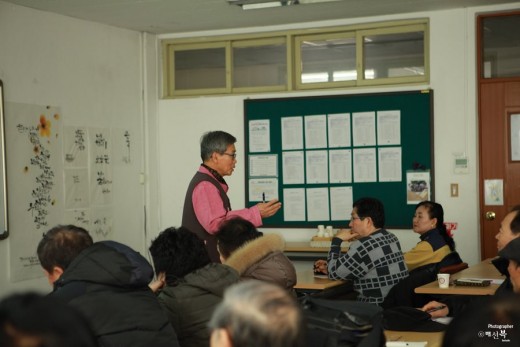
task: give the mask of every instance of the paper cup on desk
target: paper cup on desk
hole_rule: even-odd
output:
[[[448,288],[449,286],[449,284],[450,274],[437,274],[437,276],[439,288]]]

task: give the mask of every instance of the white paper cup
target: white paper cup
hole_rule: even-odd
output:
[[[449,284],[450,274],[438,274],[437,276],[439,288],[448,288],[449,286]]]

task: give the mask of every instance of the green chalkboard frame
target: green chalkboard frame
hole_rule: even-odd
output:
[[[282,185],[282,164],[281,121],[282,117],[361,112],[391,110],[400,110],[401,116],[402,182],[349,183],[353,190],[353,200],[368,196],[380,199],[385,206],[386,228],[410,228],[415,205],[407,204],[406,173],[412,170],[430,170],[430,199],[434,200],[433,90],[424,90],[382,93],[302,97],[263,99],[244,99],[244,132],[246,156],[245,160],[246,204],[249,208],[259,201],[249,201],[249,156],[259,154],[278,154],[279,197],[283,204],[283,188],[309,188],[345,186],[345,184],[318,184]],[[248,121],[270,119],[270,153],[250,153]],[[326,224],[338,228],[347,226],[350,220],[336,221],[284,221],[283,207],[275,216],[265,219],[263,227],[271,228],[314,228],[319,224]]]

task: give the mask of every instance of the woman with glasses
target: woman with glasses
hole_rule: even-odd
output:
[[[281,207],[281,203],[276,199],[266,202],[259,203],[252,207],[233,211],[227,194],[229,188],[223,176],[230,176],[233,172],[237,161],[235,144],[236,138],[230,134],[223,131],[210,131],[203,135],[200,142],[200,150],[202,163],[197,172],[192,179],[188,187],[185,198],[182,221],[182,225],[193,232],[204,241],[212,262],[220,262],[220,257],[217,249],[215,236],[222,221],[235,217],[240,217],[249,221],[256,227],[262,226],[262,219],[274,215]]]

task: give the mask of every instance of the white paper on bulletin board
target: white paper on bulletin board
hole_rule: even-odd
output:
[[[62,158],[61,113],[59,108],[46,106],[12,103],[6,103],[5,111],[7,173],[8,177],[8,200],[10,227],[10,278],[12,282],[41,277],[43,273],[36,254],[36,248],[44,232],[62,221],[63,213],[63,183],[62,175],[63,169]]]
[[[271,150],[270,143],[270,119],[263,119],[261,120],[255,120],[249,122],[249,148],[250,152],[268,152]]]

